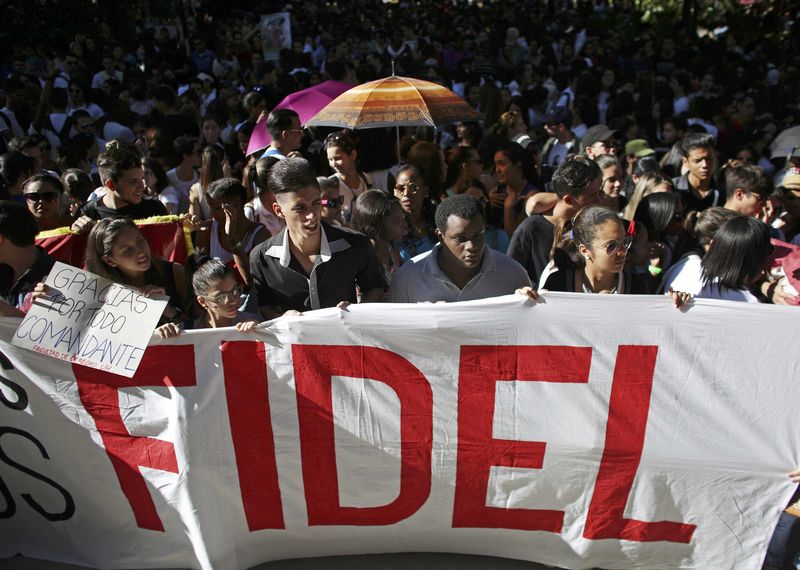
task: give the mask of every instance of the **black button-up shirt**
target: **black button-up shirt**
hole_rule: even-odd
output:
[[[336,306],[341,301],[357,302],[356,285],[364,292],[378,288],[387,289],[381,265],[374,253],[367,237],[355,232],[331,226],[323,222],[321,226],[321,237],[320,252],[309,275],[306,275],[299,263],[292,256],[286,229],[256,247],[251,253],[251,273],[259,307],[278,306],[284,311],[292,309],[299,311],[304,311]]]

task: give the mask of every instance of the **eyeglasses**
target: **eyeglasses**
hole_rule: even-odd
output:
[[[243,290],[240,285],[236,285],[232,290],[220,293],[212,297],[204,296],[205,299],[218,305],[231,304],[234,302],[239,302]]]
[[[633,236],[627,236],[621,240],[613,240],[604,245],[596,244],[590,244],[591,246],[596,247],[604,247],[607,255],[612,256],[616,254],[620,249],[625,253],[629,250],[632,245],[633,241]]]
[[[33,192],[25,194],[26,200],[33,203],[41,201],[42,202],[50,202],[56,199],[60,195],[56,192]]]
[[[320,200],[322,207],[329,208],[338,208],[342,206],[344,202],[344,198],[345,197],[341,196],[335,199],[322,199]]]
[[[305,131],[301,128],[299,129],[285,129],[285,132],[290,133],[299,133],[301,134]]]
[[[419,190],[419,188],[414,182],[410,182],[404,185],[398,183],[394,188],[394,192],[397,194],[407,194],[412,196],[416,195]]]

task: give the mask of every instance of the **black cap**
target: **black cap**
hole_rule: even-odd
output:
[[[572,114],[567,107],[557,107],[543,117],[543,124],[559,124],[563,123],[567,128],[571,128],[573,119]]]

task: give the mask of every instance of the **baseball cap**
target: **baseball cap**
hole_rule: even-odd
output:
[[[628,141],[625,145],[625,156],[634,156],[637,158],[654,155],[655,151],[649,147],[648,142],[644,139],[635,139]]]
[[[571,128],[572,124],[572,114],[567,107],[558,107],[544,116],[542,124],[558,124],[563,123],[567,128]]]
[[[617,131],[612,130],[607,125],[601,124],[593,126],[587,130],[581,141],[581,149],[582,151],[591,146],[597,142],[604,141],[614,138]]]

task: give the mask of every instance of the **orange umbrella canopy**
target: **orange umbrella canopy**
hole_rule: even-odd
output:
[[[465,101],[447,88],[432,82],[400,76],[391,76],[354,87],[345,92],[332,101],[308,122],[306,126],[333,126],[352,129],[375,128],[397,126],[434,126],[459,121],[478,121],[480,116]]]

